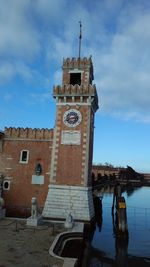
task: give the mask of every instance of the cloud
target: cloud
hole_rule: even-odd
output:
[[[2,58],[6,57],[17,58],[21,58],[25,60],[30,60],[38,54],[40,49],[39,40],[40,36],[31,18],[31,10],[29,10],[29,6],[30,0],[24,1],[12,0],[1,0],[0,19],[0,32],[1,36],[0,41],[0,55]]]
[[[6,0],[1,0],[0,19],[0,37],[1,35],[0,42],[0,84],[4,84],[11,81],[18,75],[24,79],[30,80],[33,75],[34,70],[31,70],[34,68],[31,65],[41,51],[40,39],[40,35],[37,27],[35,27],[32,16],[31,17],[32,11],[30,7],[30,0],[23,1],[13,0],[14,1],[9,0],[5,1]]]
[[[15,71],[13,65],[9,62],[4,62],[6,61],[2,62],[1,61],[0,68],[0,84],[2,84],[10,81],[14,75]]]
[[[132,7],[132,19],[128,16],[127,9],[122,16],[118,29],[113,35],[108,49],[102,49],[103,53],[98,57],[99,52],[95,50],[96,74],[96,81],[102,105],[102,111],[107,113],[127,119],[132,119],[137,121],[150,122],[150,75],[149,77],[150,64],[148,60],[149,56],[150,38],[150,33],[148,27],[150,20],[150,12],[138,10],[136,13]],[[130,7],[129,14],[131,11],[131,5]]]
[[[0,84],[3,84],[9,82],[18,75],[24,80],[33,80],[33,76],[36,79],[43,76],[43,86],[45,86],[47,82],[48,78],[46,77],[47,73],[45,71],[45,79],[43,74],[41,74],[42,67],[45,68],[44,64],[46,64],[47,60],[46,52],[49,48],[49,36],[52,37],[58,24],[62,26],[63,25],[62,21],[63,17],[66,7],[67,2],[63,0],[50,1],[48,0],[28,0],[24,1],[14,0],[1,0],[0,19],[0,66]],[[59,29],[58,27],[56,32],[58,33]],[[39,65],[41,69],[39,71]],[[61,26],[60,29],[61,32]]]
[[[59,0],[52,1],[46,0],[32,0],[31,3],[32,7],[34,10],[34,12],[37,16],[40,21],[43,25],[47,25],[50,29],[53,24],[53,26],[59,24],[60,28],[61,28],[60,22],[63,24],[62,18],[63,19],[67,17],[64,17],[64,13],[67,13],[67,8],[69,4],[69,1]]]
[[[150,6],[144,1],[136,1],[126,2],[117,1],[95,1],[92,5],[84,0],[81,4],[76,5],[74,10],[68,14],[68,19],[64,25],[64,29],[62,34],[51,36],[49,53],[47,55],[48,60],[56,62],[60,66],[62,57],[78,56],[78,39],[79,27],[77,24],[78,20],[82,20],[83,26],[82,55],[93,55],[93,60],[95,72],[95,80],[101,104],[100,112],[102,112],[128,120],[132,120],[146,122],[150,122],[150,76],[149,74],[150,64],[148,60],[149,56],[150,38],[149,23],[150,25]],[[60,70],[57,70],[55,77],[60,77]],[[84,2],[88,5],[83,6]]]
[[[150,34],[149,28],[150,20],[150,6],[148,1],[138,1],[111,0],[78,1],[58,0],[53,1],[45,0],[28,0],[24,1],[16,0],[1,0],[0,19],[0,84],[10,82],[14,77],[19,76],[24,80],[33,84],[39,82],[41,86],[48,87],[50,82],[52,84],[57,84],[61,81],[60,74],[63,57],[67,57],[78,56],[79,25],[77,21],[82,20],[83,29],[83,35],[81,51],[81,56],[86,56],[93,55],[93,59],[95,74],[95,81],[100,99],[101,105],[101,112],[127,119],[139,120],[149,122],[150,112],[150,105],[149,88],[150,82],[149,73],[150,65],[149,60]],[[49,70],[52,72],[50,77]]]
[[[45,77],[41,74],[35,69],[28,65],[23,63],[22,61],[16,61],[15,63],[11,61],[1,61],[0,68],[0,86],[9,82],[10,83],[13,78],[16,77],[21,77],[23,81],[24,81],[33,85],[37,85],[38,83],[38,86],[42,85],[43,88],[48,88],[49,86],[49,82],[46,77]]]

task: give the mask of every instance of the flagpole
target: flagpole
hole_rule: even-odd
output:
[[[80,60],[81,52],[81,46],[82,32],[82,26],[81,21],[79,21],[80,27],[79,41],[79,58]]]

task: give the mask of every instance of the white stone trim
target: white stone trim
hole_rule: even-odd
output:
[[[4,180],[3,183],[3,190],[6,191],[10,190],[10,182],[11,184],[10,180]],[[8,183],[8,187],[6,188],[5,184]]]
[[[69,70],[69,73],[83,73],[85,71],[75,68],[73,70]]]
[[[82,155],[82,159],[83,161],[87,158],[86,157],[85,155]],[[83,153],[82,152],[82,154],[83,154]]]
[[[58,153],[55,153],[54,158],[55,163],[56,162],[58,158]]]
[[[71,130],[62,130],[61,135],[61,144],[64,145],[80,145],[81,143],[81,131],[77,130],[79,131]]]
[[[35,184],[42,185],[44,184],[44,175],[32,175],[31,184]]]
[[[86,146],[85,144],[86,151],[85,155],[86,157],[85,161],[84,176],[84,185],[87,186],[88,181],[89,177],[88,177],[89,175],[88,174],[89,158],[89,151],[90,153],[89,149],[90,135],[90,123],[91,109],[89,109],[87,110],[87,114],[86,129]],[[84,148],[84,145],[83,146]]]
[[[56,136],[58,137],[57,140],[59,140],[60,131],[59,133],[57,130]]]
[[[53,140],[52,153],[51,161],[50,176],[50,181],[53,182],[55,181],[56,174],[57,166],[56,168],[57,164],[58,152],[58,148],[59,144],[55,142],[57,142],[58,141],[57,134],[60,128],[61,127],[55,127],[54,130],[54,136]]]
[[[13,141],[11,140],[16,141],[23,141],[38,142],[51,142],[54,140],[52,139],[41,139],[43,140],[39,139],[35,139],[21,138],[15,138],[5,137],[4,140],[9,140]]]
[[[45,217],[50,218],[65,219],[68,213],[72,213],[71,214],[75,220],[88,221],[90,221],[94,216],[94,211],[92,195],[92,188],[90,187],[77,186],[57,185],[49,185],[49,189],[48,194],[42,216]]]
[[[25,149],[22,149],[20,153],[20,159],[19,163],[24,164],[28,164],[29,158],[29,150]],[[27,159],[23,161],[22,159],[23,153],[23,152],[26,152],[27,153],[26,158]]]
[[[57,189],[69,190],[67,189],[73,190],[84,191],[88,191],[92,190],[92,189],[91,185],[90,187],[74,186],[69,185],[71,186],[65,185],[57,185],[51,184],[47,187]]]

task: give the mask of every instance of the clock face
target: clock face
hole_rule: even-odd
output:
[[[70,127],[74,127],[80,124],[80,123],[82,119],[81,113],[77,110],[75,109],[71,109],[67,111],[66,111],[63,116],[63,121],[66,126]]]

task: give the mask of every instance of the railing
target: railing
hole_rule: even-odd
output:
[[[150,230],[150,208],[146,208],[140,207],[129,206],[127,205],[126,209],[127,213],[128,229],[130,229],[130,232],[132,229],[143,230]],[[104,202],[106,203],[103,206],[103,211],[107,209],[109,214],[111,214],[111,203]]]
[[[128,224],[130,229],[135,228],[133,229],[146,230],[150,229],[150,208],[146,208],[138,207],[127,206],[127,210]]]

